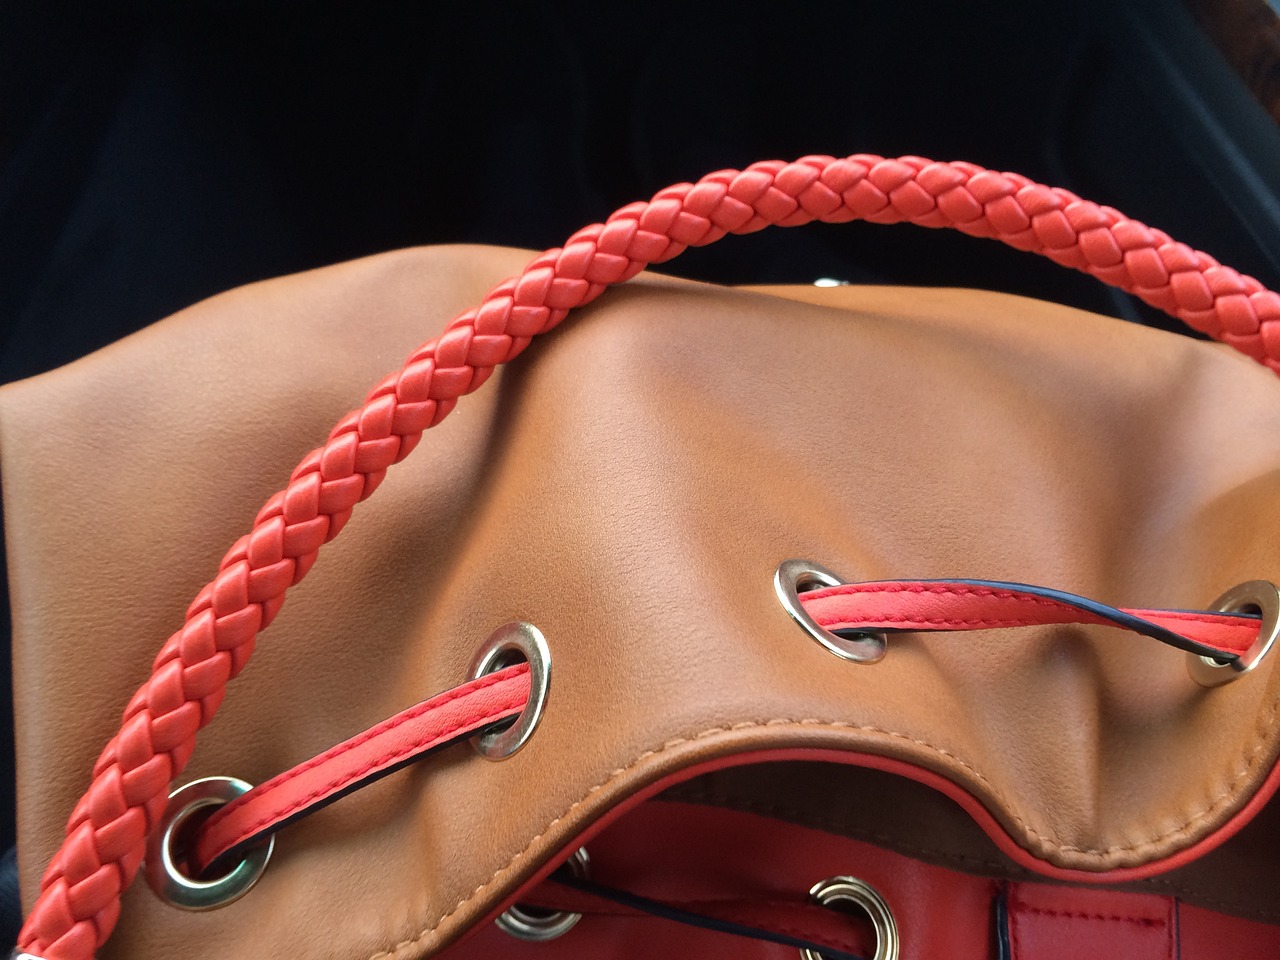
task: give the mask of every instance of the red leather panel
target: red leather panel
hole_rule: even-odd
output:
[[[1010,885],[1007,898],[1010,960],[1095,960],[1100,957],[1114,957],[1126,960],[1175,960],[1178,956],[1176,906],[1173,898],[1095,890],[1018,883]]]
[[[930,864],[858,841],[748,813],[667,801],[647,801],[589,842],[592,876],[603,883],[669,902],[712,901],[727,915],[731,900],[777,904],[772,915],[755,919],[776,920],[785,905],[802,906],[812,883],[836,875],[853,875],[872,884],[893,910],[901,940],[901,960],[993,960],[998,954],[995,901],[1002,891],[1007,901],[1010,960],[1273,960],[1280,955],[1280,928],[1177,903],[1172,897],[1026,882],[1006,883]],[[547,960],[558,957],[589,957],[613,960],[651,960],[655,957],[696,957],[703,960],[794,960],[794,948],[707,931],[605,905],[591,908],[589,899],[577,899],[584,918],[560,940],[538,944],[516,940],[489,923],[444,954],[449,960]],[[563,904],[564,894],[549,883],[514,900]],[[865,922],[846,917],[853,943],[867,940]],[[831,935],[825,928],[795,932]],[[875,809],[865,813],[874,822]]]

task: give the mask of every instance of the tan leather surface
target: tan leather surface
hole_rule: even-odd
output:
[[[106,957],[417,957],[452,941],[604,810],[659,775],[729,751],[816,746],[904,758],[955,780],[981,799],[1025,849],[1058,866],[1092,870],[1141,864],[1187,846],[1222,824],[1264,778],[1277,757],[1280,680],[1270,663],[1247,680],[1208,692],[1190,684],[1181,654],[1115,631],[1058,627],[1013,633],[894,637],[886,660],[872,667],[843,663],[809,640],[778,607],[770,578],[782,558],[813,558],[850,579],[959,576],[1032,581],[1127,605],[1194,607],[1244,579],[1280,579],[1280,382],[1260,367],[1215,347],[1030,300],[966,291],[881,289],[802,291],[813,303],[650,278],[608,294],[471,398],[390,475],[287,603],[199,746],[187,775],[234,774],[256,783],[462,678],[474,650],[503,621],[529,619],[545,633],[555,656],[550,707],[532,742],[512,760],[489,764],[462,747],[351,796],[283,834],[263,883],[238,904],[210,914],[179,914],[135,884]],[[22,875],[27,902],[102,742],[188,601],[296,461],[408,351],[527,259],[523,252],[446,248],[401,252],[258,285],[216,298],[69,367],[0,391],[0,439],[15,637]]]

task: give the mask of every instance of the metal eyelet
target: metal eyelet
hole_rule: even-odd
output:
[[[837,902],[851,902],[862,908],[870,918],[876,935],[876,949],[873,960],[897,960],[900,948],[900,940],[895,920],[887,903],[875,888],[866,882],[851,876],[836,876],[815,884],[809,891],[811,899],[824,906]],[[799,953],[804,960],[824,960],[822,954],[809,948],[802,948]]]
[[[488,639],[477,653],[468,672],[468,679],[473,680],[523,660],[529,663],[531,687],[529,699],[525,708],[512,724],[507,728],[477,735],[471,742],[480,754],[490,760],[503,760],[513,755],[525,745],[542,717],[548,695],[551,673],[551,655],[544,636],[535,626],[525,622],[512,622],[499,627]]]
[[[793,559],[782,562],[776,570],[774,580],[775,591],[784,609],[811,637],[828,650],[844,660],[860,663],[876,663],[884,657],[886,650],[885,634],[875,631],[861,631],[854,637],[841,637],[823,628],[807,613],[799,599],[799,593],[816,587],[837,586],[845,582],[829,570],[811,561]]]
[[[1230,589],[1214,602],[1212,609],[1225,613],[1256,611],[1260,614],[1261,622],[1258,638],[1245,653],[1234,659],[1225,662],[1206,656],[1188,655],[1188,669],[1192,679],[1204,687],[1216,687],[1240,678],[1254,669],[1273,648],[1280,633],[1280,589],[1270,581],[1256,580],[1243,583]]]
[[[23,952],[20,952],[15,948],[9,955],[9,960],[43,960],[45,959],[35,955]]]
[[[495,922],[499,929],[518,939],[534,942],[543,942],[559,938],[573,928],[583,916],[579,913],[564,911],[533,913],[517,904],[511,907],[497,918]],[[565,863],[576,878],[585,880],[589,878],[590,859],[585,847],[579,847]]]
[[[148,841],[144,866],[147,882],[160,899],[179,908],[195,911],[211,910],[232,903],[250,890],[263,874],[274,848],[274,837],[250,851],[236,867],[219,878],[208,881],[193,880],[178,867],[182,851],[174,848],[183,841],[182,829],[192,815],[200,810],[224,805],[249,791],[252,787],[242,780],[228,777],[212,777],[194,781],[172,792],[159,828],[152,833]]]

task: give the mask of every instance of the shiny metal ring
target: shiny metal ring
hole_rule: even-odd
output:
[[[1280,591],[1274,583],[1262,579],[1243,583],[1230,589],[1214,602],[1212,609],[1222,613],[1258,612],[1261,618],[1258,638],[1245,653],[1235,659],[1224,662],[1208,656],[1188,655],[1188,669],[1192,678],[1202,686],[1213,687],[1228,683],[1252,671],[1275,646],[1280,632]]]
[[[501,760],[510,757],[525,745],[542,717],[548,695],[551,673],[551,655],[544,636],[535,626],[525,622],[512,622],[499,627],[488,639],[477,653],[468,672],[468,679],[472,680],[524,660],[529,663],[531,687],[527,705],[511,726],[505,729],[478,735],[471,740],[478,752],[489,760]]]
[[[876,948],[873,960],[897,960],[900,948],[900,940],[895,920],[889,906],[875,888],[860,879],[849,876],[838,876],[816,883],[809,892],[811,899],[824,906],[837,902],[851,902],[862,908],[870,918],[876,935]],[[802,948],[799,953],[804,960],[823,960],[822,954],[809,948]]]
[[[274,837],[250,851],[234,869],[213,881],[197,881],[185,874],[177,864],[182,858],[183,827],[195,812],[228,803],[252,789],[248,783],[232,777],[212,777],[194,781],[172,792],[159,829],[153,831],[148,841],[144,868],[148,884],[162,900],[180,908],[195,911],[211,910],[232,903],[250,890],[263,874],[274,848]]]
[[[857,663],[876,663],[884,657],[886,650],[885,634],[875,631],[860,631],[856,637],[845,638],[838,636],[819,625],[805,610],[799,598],[800,593],[817,587],[838,586],[844,582],[829,570],[811,561],[793,559],[782,562],[776,570],[774,580],[775,591],[784,609],[813,639],[840,658]]]
[[[562,911],[533,913],[517,904],[511,907],[497,918],[495,924],[506,933],[518,939],[534,942],[545,942],[562,936],[574,927],[582,917],[581,913]],[[586,847],[579,847],[566,863],[572,874],[579,879],[588,879],[590,863]]]

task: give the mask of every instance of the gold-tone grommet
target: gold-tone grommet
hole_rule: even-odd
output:
[[[528,662],[530,670],[530,694],[525,708],[510,726],[496,731],[480,734],[471,739],[475,749],[488,760],[502,760],[511,756],[525,745],[542,717],[548,695],[551,675],[551,653],[543,635],[534,625],[524,622],[512,622],[499,627],[478,651],[468,672],[468,679],[473,680],[524,660]]]
[[[1188,655],[1188,669],[1192,678],[1204,687],[1216,687],[1240,678],[1254,669],[1276,645],[1277,638],[1280,634],[1280,589],[1270,581],[1254,580],[1231,588],[1214,602],[1211,608],[1222,613],[1258,612],[1261,620],[1258,637],[1246,652],[1236,658],[1224,662],[1208,656]]]
[[[785,610],[812,638],[835,655],[847,661],[869,664],[878,662],[885,656],[886,640],[883,633],[874,631],[860,631],[856,637],[841,637],[822,627],[808,614],[798,596],[801,592],[819,587],[842,585],[843,581],[828,569],[811,561],[793,559],[781,562],[775,573],[774,586],[777,597]]]
[[[515,938],[532,942],[543,942],[556,939],[569,932],[583,916],[579,913],[566,911],[535,913],[517,904],[511,907],[498,917],[495,923],[501,930]],[[585,847],[579,847],[566,863],[574,877],[585,880],[589,878],[590,861]]]
[[[212,777],[194,781],[172,792],[161,824],[152,834],[148,842],[144,867],[146,879],[154,892],[167,903],[186,910],[199,911],[215,909],[238,900],[255,885],[265,870],[274,848],[274,837],[250,851],[234,869],[214,880],[200,881],[191,878],[180,869],[181,851],[174,848],[180,841],[183,827],[192,815],[200,810],[223,805],[246,793],[252,787],[244,781],[228,777]]]
[[[900,949],[900,940],[895,920],[887,903],[875,888],[866,882],[851,876],[836,876],[815,884],[809,892],[811,899],[824,906],[839,902],[850,902],[862,908],[869,917],[876,935],[876,948],[873,960],[898,960]],[[799,953],[804,960],[823,960],[822,954],[809,948],[802,948]]]

